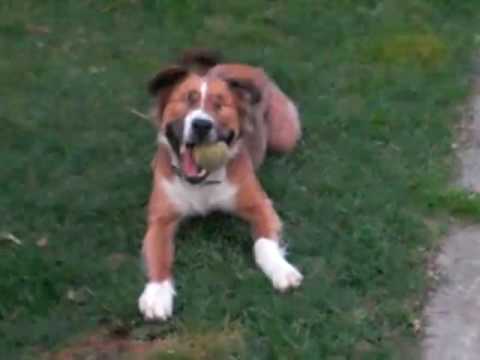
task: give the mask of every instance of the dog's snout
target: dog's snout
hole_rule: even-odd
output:
[[[209,120],[204,118],[195,118],[192,122],[192,127],[194,132],[200,137],[205,137],[213,127],[213,123]]]

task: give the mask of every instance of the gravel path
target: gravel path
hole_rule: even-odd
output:
[[[441,280],[441,284],[432,297],[425,310],[426,324],[426,335],[423,348],[423,360],[480,360],[480,225],[458,225],[452,227],[436,260],[436,265]],[[480,192],[480,73],[476,73],[475,78],[475,91],[472,97],[467,116],[463,122],[458,141],[459,145],[457,151],[459,159],[460,170],[456,183],[461,187]]]

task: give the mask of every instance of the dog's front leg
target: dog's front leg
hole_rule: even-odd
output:
[[[174,258],[174,237],[176,229],[180,219],[179,216],[166,197],[160,185],[161,181],[154,181],[154,188],[152,192],[148,209],[148,227],[144,238],[142,250],[147,272],[148,281],[143,292],[138,301],[139,309],[146,319],[154,319],[165,320],[171,316],[173,311],[173,299],[175,295],[173,280],[172,270]]]
[[[174,254],[174,247],[173,240],[176,224],[176,222],[156,219],[150,223],[144,239],[143,250],[144,259],[147,269],[148,282],[139,300],[139,308],[146,319],[155,319],[164,320],[170,317],[173,311],[173,300],[175,293],[172,274],[172,269]]]
[[[269,278],[276,289],[283,291],[297,287],[301,284],[303,277],[299,271],[285,259],[285,250],[280,246],[281,227],[281,223],[277,214],[273,207],[271,202],[256,179],[252,175],[252,178],[244,182],[239,190],[237,200],[237,213],[251,224],[252,232],[255,241],[254,250],[255,261],[260,268]]]
[[[168,221],[156,220],[149,224],[147,232],[144,239],[143,249],[143,253],[147,269],[148,282],[139,300],[139,308],[146,319],[157,319],[164,320],[170,317],[173,311],[173,300],[175,293],[172,275],[172,269],[174,254],[174,248],[173,239],[176,223]]]

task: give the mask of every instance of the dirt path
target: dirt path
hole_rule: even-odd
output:
[[[424,360],[480,360],[480,225],[457,225],[452,227],[444,243],[443,248],[436,260],[436,264],[442,284],[436,291],[426,308],[425,314],[427,323],[424,344]],[[457,152],[459,158],[460,170],[456,183],[460,187],[475,191],[480,191],[480,78],[479,65],[475,77],[475,92],[472,97],[467,116],[463,122],[458,141],[459,145]]]

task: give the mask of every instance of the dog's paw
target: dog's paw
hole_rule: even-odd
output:
[[[138,301],[139,310],[147,320],[166,320],[173,314],[173,300],[175,293],[171,280],[167,280],[162,282],[152,282],[148,283]]]
[[[279,246],[277,241],[261,238],[256,241],[254,248],[255,259],[257,264],[270,279],[274,287],[280,291],[285,291],[291,288],[296,288],[302,283],[303,277],[299,271],[285,259],[283,251]]]
[[[274,287],[279,291],[283,292],[289,289],[299,287],[303,279],[303,275],[292,265],[285,260],[284,262],[276,267],[273,272],[271,276],[271,280]]]

